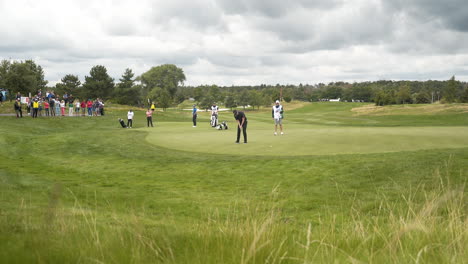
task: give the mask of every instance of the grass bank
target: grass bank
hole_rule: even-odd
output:
[[[192,131],[190,113],[182,111],[155,112],[155,129],[145,128],[144,111],[136,111],[135,129],[120,129],[116,119],[125,116],[124,109],[110,109],[105,117],[24,118],[0,117],[0,233],[1,259],[7,263],[61,263],[65,262],[102,263],[326,263],[334,262],[373,263],[463,263],[467,257],[467,224],[465,187],[468,168],[468,147],[453,146],[411,150],[396,147],[394,152],[357,153],[322,153],[293,155],[295,146],[289,155],[246,155],[239,153],[216,153],[216,149],[233,147],[233,130],[224,131],[232,134],[221,134],[208,127],[208,116],[200,115],[200,131]],[[319,104],[307,106],[288,112],[285,127],[299,133],[302,129],[326,127],[348,131],[361,125],[364,129],[359,140],[384,129],[384,123],[369,127],[360,118],[373,120],[373,115],[353,117],[352,105]],[[271,136],[271,121],[268,111],[248,112],[250,133],[264,139],[251,145],[266,144],[267,140],[290,139]],[[465,113],[451,113],[456,116],[441,125],[436,122],[420,126],[441,137],[437,129],[464,128]],[[414,122],[388,117],[390,125],[408,133],[416,131],[411,123],[418,123],[419,115],[410,115]],[[192,138],[187,149],[176,149],[179,139],[167,140],[170,144],[163,145],[157,138],[164,139],[171,131]],[[214,138],[216,143],[202,151],[196,147],[198,134],[204,138]],[[339,125],[326,123],[328,119],[308,120],[313,116],[329,116],[344,123]],[[347,147],[338,143],[337,150]],[[147,140],[150,134],[156,141]],[[216,141],[225,136],[227,141]],[[403,135],[401,141],[409,143]]]

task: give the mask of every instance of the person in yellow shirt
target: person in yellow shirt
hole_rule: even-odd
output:
[[[154,102],[152,102],[151,107],[151,111],[154,112],[155,110],[155,106]]]
[[[34,100],[32,106],[33,104],[33,113],[32,117],[35,118],[37,118],[38,111],[39,107],[39,103],[37,98],[35,99]]]

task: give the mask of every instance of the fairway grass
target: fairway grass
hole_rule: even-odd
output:
[[[144,110],[135,111],[134,129],[122,129],[116,119],[126,115],[125,107],[109,108],[105,117],[24,118],[0,117],[0,252],[1,263],[323,263],[465,263],[468,258],[468,229],[466,183],[468,177],[467,112],[443,112],[433,115],[355,115],[351,109],[366,104],[318,104],[314,103],[286,112],[284,136],[274,136],[270,110],[247,111],[249,144],[234,144],[236,131],[231,113],[220,113],[220,121],[227,121],[231,129],[221,132],[208,126],[208,113],[200,113],[198,127],[192,128],[190,111],[170,110],[154,114],[155,128],[146,128]]]

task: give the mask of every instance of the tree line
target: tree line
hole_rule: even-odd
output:
[[[0,89],[5,89],[12,95],[18,92],[24,95],[36,93],[39,89],[54,91],[57,95],[72,94],[77,99],[100,98],[122,104],[140,106],[145,106],[150,102],[155,102],[159,107],[164,109],[179,104],[185,100],[191,98],[196,101],[201,109],[207,109],[215,102],[229,108],[250,106],[254,108],[262,106],[270,106],[274,100],[279,99],[288,102],[292,100],[309,101],[325,101],[338,98],[342,101],[372,102],[377,105],[402,104],[424,104],[437,102],[448,103],[459,102],[468,103],[468,86],[466,82],[457,81],[454,76],[445,81],[430,80],[426,81],[400,81],[384,80],[369,82],[337,82],[312,84],[286,85],[279,84],[273,85],[262,84],[254,86],[222,86],[214,85],[184,86],[185,75],[182,69],[172,64],[166,64],[153,67],[137,77],[132,70],[127,68],[122,74],[118,81],[110,77],[105,66],[99,65],[93,66],[82,84],[77,75],[67,74],[54,86],[48,86],[48,81],[44,79],[44,70],[32,60],[18,61],[2,60],[0,64]]]

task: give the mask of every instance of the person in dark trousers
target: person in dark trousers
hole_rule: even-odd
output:
[[[127,128],[132,128],[133,122],[134,112],[131,110],[129,110],[127,114],[128,119],[127,124]]]
[[[37,116],[39,108],[39,103],[37,98],[35,99],[34,100],[32,104],[33,108],[33,113],[32,117],[35,118],[37,118]]]
[[[23,117],[22,114],[22,108],[21,104],[20,99],[16,99],[16,100],[14,104],[14,108],[16,113],[17,118],[21,118]]]
[[[196,105],[193,105],[192,116],[193,114],[193,120],[192,118],[193,122],[193,127],[196,127],[197,123],[196,124],[197,114],[197,110]]]
[[[238,124],[237,133],[237,139],[235,143],[237,143],[238,145],[240,138],[240,133],[242,129],[245,145],[247,142],[247,131],[246,133],[247,127],[247,123],[248,125],[247,119],[244,113],[245,112],[234,110],[233,113],[236,120]]]
[[[152,116],[153,112],[149,107],[147,111],[146,110],[147,123],[147,127],[150,127],[151,124],[151,127],[153,127]]]

